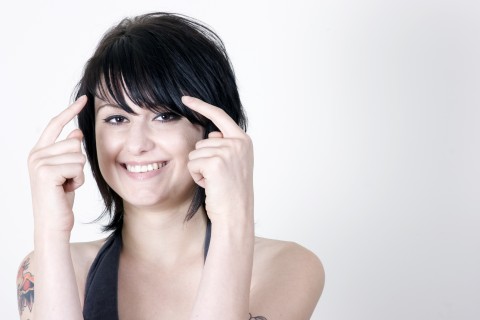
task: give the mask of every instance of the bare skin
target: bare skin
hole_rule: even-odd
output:
[[[253,153],[250,139],[222,110],[197,99],[186,97],[183,103],[213,121],[221,131],[211,133],[207,139],[201,139],[201,131],[183,118],[170,119],[168,115],[157,115],[133,105],[136,116],[124,113],[117,107],[97,102],[96,140],[100,166],[105,180],[124,200],[124,226],[122,230],[123,243],[119,269],[119,313],[121,319],[208,319],[217,318],[237,320],[248,319],[309,319],[323,290],[324,274],[321,263],[313,253],[297,244],[253,237],[253,185],[252,181]],[[22,263],[18,278],[18,287],[30,289],[29,295],[18,296],[21,319],[60,319],[81,319],[87,272],[104,241],[70,244],[69,239],[74,220],[72,208],[75,190],[83,184],[83,167],[86,161],[80,147],[81,132],[75,129],[64,141],[56,141],[62,129],[83,107],[86,100],[82,98],[51,121],[29,157],[35,224],[35,254],[30,254]],[[191,200],[191,191],[195,183],[206,189],[206,210],[200,209],[191,221],[184,223],[184,214]],[[166,164],[161,170],[147,174],[127,172],[127,166],[153,162]],[[212,224],[212,234],[207,261],[202,257],[207,215]],[[28,281],[34,279],[38,297],[33,294]],[[29,307],[21,307],[24,300]]]
[[[322,265],[315,255],[303,247],[295,243],[256,237],[252,279],[250,291],[250,318],[247,314],[246,319],[289,319],[282,314],[297,307],[299,317],[294,319],[309,319],[322,292],[324,283],[324,274]],[[185,319],[189,318],[183,314],[190,308],[180,307],[178,302],[173,299],[162,299],[160,304],[157,297],[164,297],[173,291],[190,299],[181,303],[187,306],[191,306],[195,297],[195,286],[187,286],[184,281],[177,281],[182,277],[181,273],[190,270],[185,266],[173,266],[169,269],[177,270],[169,275],[160,277],[164,272],[152,266],[150,269],[133,264],[125,266],[124,279],[118,279],[127,286],[124,291],[134,290],[139,286],[144,293],[128,304],[136,306],[133,310],[124,310],[125,316],[121,319],[141,319],[138,312],[138,300],[147,306],[145,314],[154,313],[158,318]],[[90,266],[104,241],[99,240],[85,243],[75,243],[71,245],[72,258],[76,273],[76,280],[80,297],[84,297],[85,282]],[[139,273],[143,275],[150,272],[149,283],[155,278],[152,286],[153,292],[146,290],[145,283]],[[34,311],[27,308],[22,311],[20,320],[34,319]],[[35,259],[32,252],[26,259],[30,259],[30,273],[35,274]],[[165,281],[170,284],[178,282],[178,287],[165,288]],[[196,273],[196,285],[198,288],[199,275],[199,268]],[[197,257],[201,264],[203,257]],[[125,295],[124,300],[131,298]],[[83,309],[83,300],[80,301]],[[163,288],[163,292],[158,289]],[[129,315],[133,311],[137,312]]]

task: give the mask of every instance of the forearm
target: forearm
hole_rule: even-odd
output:
[[[252,274],[254,239],[253,220],[253,146],[250,138],[225,111],[196,98],[184,96],[181,101],[194,111],[199,113],[212,121],[220,131],[213,131],[208,134],[208,138],[197,142],[194,150],[189,153],[189,159],[188,168],[192,177],[197,184],[205,189],[205,207],[212,224],[212,232],[209,252],[207,257],[197,298],[191,318],[196,319],[208,320],[220,318],[224,320],[245,320],[248,316],[251,278]]]
[[[35,249],[36,271],[35,296],[35,320],[41,320],[46,319],[51,320],[62,319],[68,319],[77,320],[83,319],[77,285],[70,251],[69,238],[69,233],[58,233],[39,231],[35,230]]]
[[[199,291],[192,315],[192,319],[216,319],[220,317],[225,320],[246,320],[249,312],[249,299],[253,257],[254,238],[253,221],[249,217],[240,223],[236,220],[234,224],[212,222],[212,232],[209,251],[205,264]]]

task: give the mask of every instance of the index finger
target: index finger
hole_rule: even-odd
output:
[[[42,133],[39,139],[36,144],[37,149],[54,143],[62,131],[66,124],[67,124],[77,115],[78,115],[85,105],[86,105],[87,99],[85,95],[83,95],[67,108],[59,114],[52,119]]]
[[[213,122],[222,133],[224,137],[236,137],[243,136],[245,133],[225,111],[220,108],[207,103],[197,98],[192,97],[188,96],[183,96],[182,101],[186,106],[195,111],[201,114]]]

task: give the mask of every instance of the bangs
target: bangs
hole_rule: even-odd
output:
[[[128,105],[126,97],[139,107],[148,109],[156,113],[167,111],[183,116],[193,123],[205,126],[208,121],[202,116],[192,111],[182,103],[181,97],[185,95],[199,96],[203,95],[198,90],[198,84],[188,80],[191,76],[193,70],[185,70],[184,64],[178,64],[178,57],[171,57],[164,48],[159,48],[157,43],[146,41],[141,37],[135,38],[123,36],[106,49],[103,55],[97,57],[96,61],[91,61],[88,80],[86,82],[86,89],[90,94],[103,100],[117,105],[130,114],[135,112]]]

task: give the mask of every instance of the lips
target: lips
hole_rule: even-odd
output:
[[[125,164],[125,166],[128,172],[135,173],[144,173],[154,171],[159,169],[163,167],[167,164],[166,160],[165,162],[157,162],[142,164]]]

